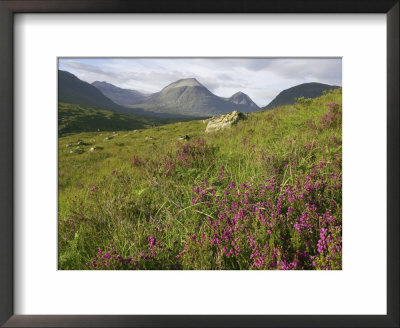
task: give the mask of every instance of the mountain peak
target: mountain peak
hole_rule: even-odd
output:
[[[113,85],[105,81],[95,81],[91,83],[93,84],[91,85]]]
[[[188,78],[184,79],[181,79],[169,85],[169,87],[189,87],[202,86],[202,84],[195,78]]]
[[[73,104],[78,104],[88,106],[92,106],[104,109],[117,110],[123,110],[123,107],[115,103],[101,92],[101,91],[91,84],[81,80],[73,74],[67,71],[59,70],[58,73],[58,101],[61,102]]]
[[[122,90],[122,89],[112,84],[105,81],[95,81],[91,83],[94,86],[104,93],[102,88],[113,89],[117,90],[118,89]]]
[[[243,105],[248,107],[252,109],[258,109],[258,107],[252,100],[248,95],[240,91],[234,94],[229,98],[227,100],[232,103],[239,105]]]
[[[110,83],[103,81],[96,81],[91,84],[102,92],[105,96],[109,98],[114,102],[121,105],[131,105],[138,104],[146,100],[147,96],[140,92],[135,90],[128,89],[124,89],[116,86]]]

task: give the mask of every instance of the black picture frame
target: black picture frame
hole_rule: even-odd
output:
[[[399,0],[274,0],[270,1],[254,0],[206,0],[193,2],[181,0],[94,0],[90,1],[86,0],[40,0],[36,1],[0,0],[0,157],[0,320],[0,324],[6,327],[159,327],[164,326],[187,327],[318,327],[399,327],[399,170],[399,30]],[[14,172],[13,151],[14,147],[13,104],[13,16],[17,13],[384,13],[387,17],[387,315],[293,315],[289,316],[273,315],[230,316],[226,315],[203,316],[173,315],[117,315],[14,315],[13,280],[14,273],[13,268],[13,180]]]

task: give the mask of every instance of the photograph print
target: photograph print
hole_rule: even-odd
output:
[[[58,65],[58,270],[342,270],[342,58],[97,58],[59,57]]]

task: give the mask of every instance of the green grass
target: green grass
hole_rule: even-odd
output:
[[[130,114],[123,114],[115,112],[111,110],[100,109],[95,107],[64,103],[59,103],[58,108],[58,131],[59,137],[84,131],[87,132],[110,131],[108,132],[124,130],[144,129],[162,125],[179,121],[186,121],[191,119],[189,118],[180,119],[176,118],[160,118],[148,117]]]
[[[203,218],[218,216],[217,204],[193,204],[194,188],[202,185],[205,179],[217,198],[223,196],[230,181],[235,181],[237,191],[240,184],[259,185],[272,178],[279,182],[278,194],[289,185],[293,185],[312,171],[313,165],[323,162],[327,163],[322,174],[340,173],[333,165],[341,161],[341,124],[322,127],[321,118],[328,113],[327,104],[335,102],[341,105],[341,88],[311,101],[302,102],[265,112],[251,114],[230,129],[208,134],[204,133],[207,124],[199,120],[175,123],[136,131],[131,129],[140,129],[121,114],[118,118],[118,127],[129,126],[130,131],[120,131],[110,140],[104,140],[118,129],[108,123],[117,121],[111,112],[60,104],[59,120],[62,134],[82,128],[93,130],[100,126],[100,132],[83,132],[59,137],[59,269],[88,269],[87,263],[101,263],[96,259],[97,249],[112,251],[124,258],[135,258],[139,269],[165,269],[172,268],[195,269],[250,269],[249,255],[245,251],[238,257],[243,264],[237,265],[210,247],[209,234]],[[190,236],[204,230],[206,242],[198,242],[193,253],[186,249],[193,247]],[[255,231],[272,245],[279,245],[271,239],[274,235],[266,235],[254,225]],[[333,210],[341,220],[341,207],[333,208],[321,203],[321,208]],[[107,268],[126,268],[111,259]],[[150,241],[150,237],[155,237],[160,248],[155,251]],[[187,151],[190,159],[182,162],[176,159]],[[181,135],[190,135],[191,141],[177,140]],[[326,265],[326,259],[317,257],[318,266]],[[205,146],[197,146],[195,140],[205,139]],[[224,178],[219,178],[220,166],[224,166]],[[141,121],[142,128],[152,125],[147,121]],[[174,162],[172,172],[168,171],[168,162]],[[293,228],[288,228],[287,236],[294,236]],[[341,205],[341,193],[334,200]],[[78,147],[80,153],[70,153]],[[91,153],[90,148],[97,146],[96,150]],[[305,205],[298,203],[299,211]],[[229,196],[232,203],[236,196]],[[74,128],[66,123],[73,122]],[[78,146],[80,140],[85,144]]]

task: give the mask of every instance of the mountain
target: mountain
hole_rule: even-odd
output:
[[[125,114],[132,114],[144,116],[165,117],[205,117],[227,113],[236,110],[244,112],[248,112],[257,110],[257,106],[246,94],[239,92],[228,98],[219,97],[214,94],[194,78],[181,79],[165,87],[159,92],[148,95],[143,94],[135,90],[123,89],[106,82],[97,81],[90,84],[81,80],[74,75],[66,71],[58,70],[58,92],[59,102],[96,107],[101,109],[112,110]]]
[[[120,88],[112,84],[105,82],[96,81],[91,84],[102,92],[103,94],[114,102],[121,105],[131,105],[138,104],[143,102],[147,99],[148,95],[146,95],[140,92],[135,90],[127,89]]]
[[[239,109],[240,111],[245,112],[249,112],[257,110],[259,108],[252,100],[249,96],[244,93],[239,91],[233,95],[229,98],[226,99],[227,101],[237,105],[239,105]],[[240,109],[241,107],[242,109],[241,111]]]
[[[249,109],[245,106],[239,105],[226,99],[217,96],[210,91],[198,81],[194,78],[188,78],[179,80],[167,86],[160,91],[151,95],[141,104],[130,106],[132,108],[139,108],[148,111],[195,116],[217,115],[230,112],[236,110]],[[250,98],[248,99],[252,102]]]
[[[265,110],[272,109],[279,106],[287,105],[291,105],[295,103],[297,98],[301,97],[308,98],[314,98],[318,97],[322,95],[324,91],[326,91],[339,88],[339,86],[325,84],[314,82],[306,83],[295,86],[282,91],[266,106],[260,109]]]
[[[77,104],[88,106],[92,106],[104,109],[126,112],[130,110],[117,104],[107,97],[98,89],[92,85],[88,83],[81,80],[74,75],[66,71],[58,70],[58,102]]]

